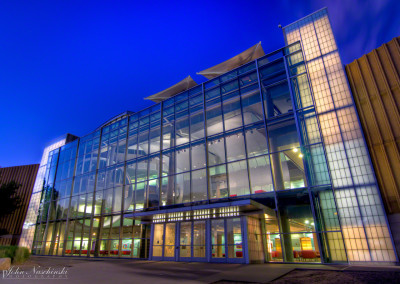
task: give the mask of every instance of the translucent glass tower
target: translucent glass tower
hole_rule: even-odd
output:
[[[299,41],[302,47],[309,78],[315,101],[315,110],[320,124],[337,204],[348,257],[350,261],[396,261],[393,245],[384,209],[367,148],[353,100],[332,30],[326,8],[283,28],[286,45]]]

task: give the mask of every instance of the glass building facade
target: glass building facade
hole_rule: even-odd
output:
[[[285,47],[136,113],[124,113],[105,124],[92,133],[49,152],[32,250],[39,255],[136,258],[158,260],[246,263],[281,262],[345,263],[363,261],[398,262],[372,167],[330,26],[326,10],[321,10],[284,28]]]

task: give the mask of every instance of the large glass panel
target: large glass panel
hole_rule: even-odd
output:
[[[191,243],[192,227],[192,223],[190,222],[184,222],[180,223],[180,257],[191,257]]]
[[[155,180],[149,180],[148,183],[148,207],[155,207],[159,206],[159,180],[157,179],[153,179]]]
[[[160,159],[158,155],[156,156],[154,156],[149,159],[149,163],[148,176],[149,179],[154,179],[159,177],[160,167]]]
[[[176,139],[175,138],[176,145],[179,145],[184,144],[189,142],[189,118],[187,112],[186,110],[186,112],[182,114],[186,116],[185,117],[179,118],[177,116],[175,125],[176,127],[175,133]]]
[[[190,123],[190,132],[191,138],[190,136],[191,141],[194,141],[200,139],[204,137],[204,116],[203,105],[201,105],[191,110]]]
[[[150,154],[149,153],[149,131],[141,131],[138,137],[138,156],[142,156]]]
[[[232,98],[226,99],[228,96],[223,98],[223,109],[224,117],[225,131],[232,129],[237,128],[243,125],[242,118],[242,114],[240,102],[240,99],[237,92],[236,97]]]
[[[211,232],[212,252],[212,258],[225,258],[225,231],[224,222],[223,218],[218,220],[211,220]]]
[[[228,197],[228,191],[226,169],[226,165],[222,165],[218,166],[209,168],[209,198],[211,199]]]
[[[190,148],[188,147],[184,148],[181,148],[176,150],[176,173],[178,173],[185,172],[190,170]]]
[[[164,152],[163,151],[162,160],[162,176],[164,176],[171,175],[175,173],[175,151],[171,150],[172,151]]]
[[[273,185],[270,165],[269,156],[262,156],[254,158],[248,160],[249,165],[249,169],[251,189],[251,193],[255,194],[260,193],[273,191]]]
[[[293,112],[292,100],[291,99],[289,87],[287,81],[265,88],[264,97],[264,101],[266,112],[267,117],[271,117],[276,116],[290,112]]]
[[[303,156],[298,148],[294,149],[298,151],[290,150],[273,154],[271,156],[271,165],[272,167],[275,186],[275,190],[291,189],[305,187],[306,185],[306,181],[304,168],[304,164],[302,158]]]
[[[317,239],[315,232],[315,226],[311,208],[310,201],[307,190],[303,190],[289,193],[282,193],[278,194],[278,204],[282,237],[285,248],[285,259],[287,262],[300,261],[320,261],[319,257],[319,249],[316,243]]]
[[[247,153],[248,157],[252,157],[260,155],[267,154],[268,153],[267,136],[266,131],[264,126],[259,127],[246,130],[245,134],[246,138]]]
[[[190,202],[190,172],[182,174],[180,174],[175,176],[175,204],[179,204],[183,203]]]
[[[290,118],[286,119],[283,119],[275,123],[268,124],[268,132],[269,140],[270,152],[273,152],[290,149],[293,149],[299,146],[299,138],[294,118]]]
[[[242,96],[241,96],[243,112],[244,125],[254,123],[258,121],[262,121],[263,119],[263,113],[260,95],[258,85],[256,84],[249,87],[242,89],[241,92]]]
[[[149,148],[150,153],[154,153],[160,151],[160,143],[161,139],[160,134],[161,136],[161,131],[160,127],[158,127],[150,130],[150,150]]]
[[[268,256],[268,260],[271,262],[283,262],[283,257],[281,241],[280,236],[279,234],[267,234],[266,236],[267,246]]]
[[[165,240],[164,257],[174,257],[175,255],[175,240],[176,224],[174,223],[168,223],[166,224],[165,225]]]
[[[246,154],[244,142],[244,137],[243,132],[237,132],[226,137],[227,153],[227,158],[228,162],[244,159],[246,158]]]
[[[147,180],[148,169],[147,168],[147,160],[142,160],[138,162],[137,163],[136,178],[138,182],[142,181]]]
[[[126,165],[126,182],[133,183],[137,182],[136,181],[136,163],[130,163]]]
[[[205,144],[203,143],[198,143],[200,144],[196,144],[192,145],[191,150],[191,169],[194,170],[206,167],[206,163]]]
[[[135,134],[131,135],[131,133],[128,139],[127,156],[127,158],[125,159],[129,160],[137,157],[138,146],[137,141],[137,135]]]
[[[171,177],[166,177],[162,178],[161,195],[161,205],[164,206],[169,205],[173,205],[174,203],[174,176],[169,176]]]
[[[250,194],[249,187],[249,183],[247,167],[247,163],[244,159],[244,161],[242,161],[231,163],[228,164],[229,181],[229,185],[230,197],[233,197]]]
[[[193,222],[193,257],[205,257],[205,243],[206,239],[205,234],[206,236],[206,222],[204,221],[197,221]]]
[[[174,146],[174,136],[175,138],[174,129],[174,116],[172,115],[173,116],[164,117],[163,120],[163,149],[167,149]]]
[[[221,133],[223,130],[222,116],[221,103],[220,98],[218,98],[213,100],[206,103],[207,109],[206,108],[207,128],[207,135],[209,136],[214,134]]]
[[[221,137],[215,139],[208,142],[208,160],[209,166],[217,165],[223,163],[225,163],[225,150],[224,139],[225,138]]]
[[[242,237],[241,226],[241,222],[240,218],[234,218],[232,219],[228,219],[226,220],[227,226],[227,237],[228,253],[228,257],[231,258],[243,258]]]
[[[134,200],[135,184],[128,184],[130,185],[125,185],[124,189],[123,204],[123,210],[126,211],[133,211],[134,209]]]
[[[136,211],[141,210],[144,208],[145,201],[146,185],[147,182],[141,182],[143,183],[138,183],[136,184],[135,197],[135,209]]]
[[[194,171],[190,174],[192,174],[192,178],[191,189],[192,187],[191,194],[191,201],[193,202],[205,200],[207,199],[207,184],[206,169],[195,171]]]

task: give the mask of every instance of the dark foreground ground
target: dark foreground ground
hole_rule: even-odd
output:
[[[3,272],[0,276],[0,283],[16,283],[20,284],[31,283],[39,284],[44,283],[69,283],[86,284],[93,283],[100,284],[104,283],[119,284],[128,283],[132,284],[147,283],[167,284],[172,283],[215,283],[219,284],[246,283],[272,283],[276,284],[289,283],[400,283],[400,267],[379,267],[324,265],[296,264],[265,264],[253,265],[168,262],[142,261],[127,259],[93,259],[50,257],[37,257],[33,256],[29,261],[22,265],[13,266],[14,274],[7,275]],[[56,271],[64,273],[56,274],[46,273]]]

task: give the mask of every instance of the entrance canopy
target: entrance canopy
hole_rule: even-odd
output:
[[[146,100],[150,100],[156,103],[163,101],[177,94],[187,90],[197,85],[197,84],[191,77],[191,76],[186,77],[186,78],[172,86],[160,92],[145,98]]]
[[[255,45],[228,60],[225,61],[219,64],[199,72],[197,74],[205,77],[208,79],[212,79],[221,75],[240,66],[256,59],[264,55],[265,54],[261,45],[261,41]]]

